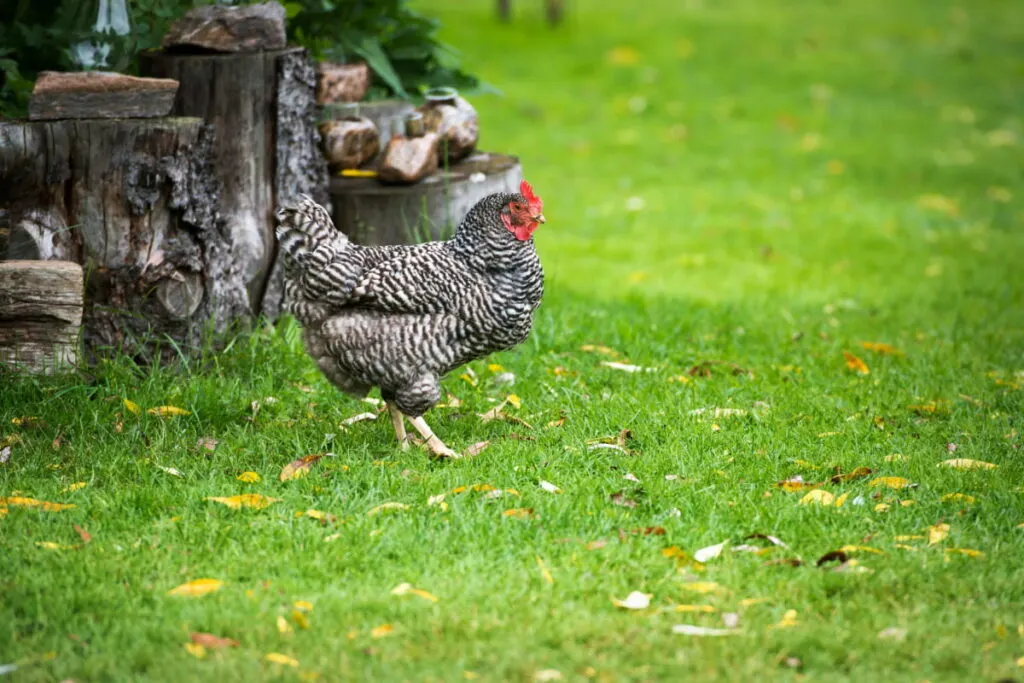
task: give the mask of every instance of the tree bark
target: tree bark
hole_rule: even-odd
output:
[[[281,204],[293,200],[298,193],[309,194],[326,204],[326,166],[318,148],[319,139],[315,124],[316,75],[304,49],[296,48],[264,52],[232,54],[181,54],[156,51],[140,54],[141,70],[145,75],[172,78],[180,83],[174,110],[177,114],[202,117],[216,128],[212,161],[222,189],[217,209],[226,221],[235,250],[233,256],[247,285],[250,312],[275,316],[280,308],[280,275],[271,272],[276,258],[275,213]]]
[[[441,170],[413,186],[383,186],[377,179],[336,177],[331,179],[330,189],[335,225],[356,242],[364,245],[405,244],[447,238],[473,205],[494,192],[518,192],[522,170],[517,158],[504,155],[477,153],[445,170]]]
[[[223,331],[231,321],[247,313],[246,287],[231,253],[231,237],[216,215],[217,182],[208,163],[212,131],[196,118],[104,119],[14,123],[0,123],[0,204],[7,209],[9,228],[6,259],[71,260],[87,268],[84,341],[89,352],[111,349],[150,360],[158,346],[168,338],[185,350],[200,346],[205,328]]]
[[[2,261],[0,265],[0,364],[16,369],[48,374],[74,366],[77,362],[80,332],[83,312],[83,273],[80,265],[65,261]]]

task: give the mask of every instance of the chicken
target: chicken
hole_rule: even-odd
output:
[[[459,457],[428,426],[422,416],[441,399],[440,379],[455,368],[496,351],[513,347],[526,340],[543,293],[543,272],[531,235],[544,220],[542,203],[525,180],[517,194],[497,193],[485,197],[469,211],[450,240],[420,244],[367,247],[356,245],[335,228],[327,212],[308,197],[278,212],[277,236],[285,261],[285,307],[302,325],[305,348],[326,377],[342,391],[364,397],[373,386],[379,387],[401,446],[407,448],[404,418],[408,418],[435,458]]]

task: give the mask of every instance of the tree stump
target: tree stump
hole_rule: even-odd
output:
[[[47,374],[71,367],[77,363],[80,332],[83,312],[83,273],[80,264],[63,261],[2,261],[0,265],[0,363],[14,369]]]
[[[372,178],[333,177],[330,184],[333,218],[337,227],[358,243],[368,245],[413,243],[448,238],[473,205],[488,195],[497,192],[517,192],[522,178],[522,170],[517,158],[505,155],[477,153],[445,170],[441,170],[412,186],[387,186]]]
[[[177,79],[180,84],[174,108],[175,114],[202,117],[215,127],[212,162],[221,187],[218,207],[234,246],[233,257],[247,286],[250,311],[275,317],[280,309],[282,291],[280,269],[272,273],[276,258],[275,213],[281,205],[295,200],[300,193],[308,194],[326,205],[326,164],[320,152],[315,110],[316,73],[304,48],[225,54],[187,54],[157,51],[140,54],[140,64],[143,75]]]
[[[39,122],[0,122],[0,206],[6,207],[8,230],[4,258],[15,259],[70,260],[86,268],[86,304],[84,312],[84,339],[87,350],[112,349],[150,360],[158,343],[168,338],[185,350],[200,345],[205,328],[223,331],[232,320],[248,314],[246,284],[234,260],[231,238],[216,215],[217,186],[209,164],[211,131],[201,120],[190,118],[66,120]]]

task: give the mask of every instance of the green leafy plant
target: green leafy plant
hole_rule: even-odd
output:
[[[394,97],[412,99],[425,89],[438,86],[453,86],[465,92],[493,90],[460,68],[458,53],[436,37],[439,22],[409,9],[406,0],[297,0],[285,3],[290,41],[308,48],[315,58],[342,62],[365,61],[376,76],[367,97],[371,99]],[[96,5],[82,0],[19,0],[0,4],[0,94],[0,116],[19,116],[25,114],[32,85],[38,73],[44,70],[71,70],[76,68],[68,55],[68,46],[88,37],[88,14]],[[128,39],[130,56],[157,46],[171,23],[194,6],[209,4],[210,0],[130,0],[133,32]],[[133,57],[114,64],[113,69],[137,74],[137,60]]]
[[[295,42],[308,48],[315,58],[343,62],[364,60],[376,76],[367,99],[390,97],[413,98],[428,87],[451,86],[463,91],[494,90],[460,68],[458,52],[435,37],[440,22],[409,9],[406,0],[298,0],[286,3],[289,37]]]

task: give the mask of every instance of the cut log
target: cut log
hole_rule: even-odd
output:
[[[473,205],[493,192],[517,192],[523,172],[517,158],[499,154],[477,153],[445,171],[441,170],[412,186],[387,186],[372,178],[332,177],[330,187],[334,223],[357,243],[366,245],[403,244],[448,238]]]
[[[6,207],[10,230],[5,258],[70,260],[85,266],[87,272],[83,338],[89,352],[112,349],[144,359],[152,358],[157,345],[169,339],[185,350],[200,346],[205,329],[223,330],[235,319],[249,315],[245,283],[234,259],[231,238],[216,213],[217,184],[209,164],[212,131],[198,119],[107,119],[17,123],[0,123],[0,206]],[[164,344],[166,356],[174,352]]]
[[[172,25],[162,42],[163,48],[198,48],[223,52],[254,52],[278,50],[286,47],[285,8],[277,2],[267,2],[259,4],[240,6],[207,5],[191,9]]]
[[[164,117],[170,113],[178,86],[178,82],[170,79],[139,78],[116,73],[99,71],[67,73],[45,71],[40,74],[35,84],[29,106],[29,119],[35,120],[152,117]]]
[[[275,316],[280,307],[280,293],[272,289],[270,299],[263,305],[276,252],[274,214],[282,202],[290,202],[301,192],[326,202],[326,164],[319,150],[319,138],[315,125],[315,101],[316,73],[304,49],[297,48],[278,51],[235,54],[183,54],[151,52],[140,54],[140,70],[147,75],[172,78],[180,82],[174,111],[181,115],[202,117],[216,128],[212,161],[221,189],[217,210],[225,219],[235,253],[231,254],[247,285],[251,312]]]
[[[63,261],[0,261],[0,364],[16,370],[50,374],[76,365],[83,311],[83,272],[80,264]]]

